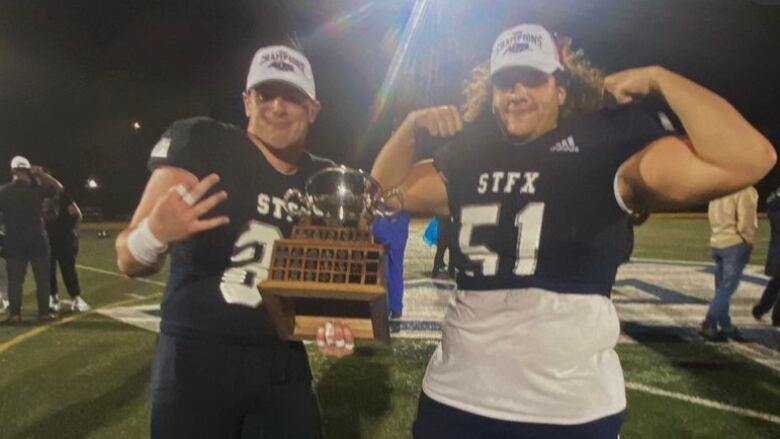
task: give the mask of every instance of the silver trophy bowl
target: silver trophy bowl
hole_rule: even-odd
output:
[[[403,199],[401,191],[396,188],[384,191],[374,178],[362,171],[342,166],[322,169],[310,177],[305,184],[305,194],[294,188],[288,190],[284,196],[287,212],[294,217],[310,216],[321,219],[329,226],[356,226],[362,217],[369,221],[377,216],[387,217],[396,215],[403,207]],[[397,198],[397,204],[393,207],[388,207],[388,201]]]

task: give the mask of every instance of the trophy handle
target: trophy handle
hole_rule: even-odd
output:
[[[386,191],[377,199],[378,208],[377,206],[374,213],[382,217],[392,217],[399,213],[403,208],[404,199],[402,191],[398,188],[393,188]],[[398,201],[398,206],[395,208],[388,208],[387,201],[395,197]]]
[[[283,196],[285,203],[285,209],[290,216],[297,218],[310,214],[308,205],[308,201],[301,191],[295,188],[289,188]]]

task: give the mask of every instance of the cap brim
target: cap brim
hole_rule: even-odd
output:
[[[289,86],[299,91],[306,96],[312,100],[316,100],[316,96],[313,96],[301,87],[293,82],[289,80],[282,78],[269,78],[257,82],[248,87],[246,91],[248,91],[262,84],[269,83],[281,83]]]
[[[553,64],[543,65],[537,63],[532,65],[530,64],[515,64],[503,66],[496,69],[495,71],[491,72],[491,78],[497,74],[511,70],[516,69],[529,69],[536,70],[542,72],[546,74],[552,74],[558,70],[563,71],[562,66]]]

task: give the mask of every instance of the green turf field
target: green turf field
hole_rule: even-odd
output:
[[[47,326],[0,327],[0,439],[55,438],[142,438],[148,436],[149,413],[148,384],[154,333],[94,313],[76,314],[63,313],[63,320]],[[618,345],[628,384],[629,407],[622,438],[780,438],[780,372],[750,359],[727,344],[660,339]],[[365,438],[408,438],[424,368],[434,344],[423,340],[396,340],[388,347],[360,347],[351,359],[329,360],[310,350],[311,359],[319,389],[326,433],[328,439]],[[87,224],[83,231],[79,265],[84,297],[95,307],[157,303],[164,275],[142,282],[116,276],[113,237],[120,225]],[[708,261],[707,234],[706,219],[652,219],[637,231],[635,257]],[[762,264],[766,253],[768,225],[764,219],[751,263]],[[26,319],[31,321],[35,312],[31,281],[25,287]],[[112,233],[112,239],[97,240],[96,231],[107,227]]]

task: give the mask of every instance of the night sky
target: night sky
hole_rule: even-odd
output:
[[[723,95],[776,144],[780,144],[780,6],[773,0],[524,0],[506,1],[424,0],[313,0],[307,1],[185,0],[5,0],[0,3],[0,164],[7,164],[13,155],[21,154],[51,169],[83,206],[99,206],[110,216],[126,214],[135,206],[148,175],[145,165],[147,154],[167,125],[179,118],[202,115],[245,126],[241,95],[250,58],[259,46],[295,39],[301,42],[312,63],[323,111],[308,138],[311,151],[365,169],[393,128],[410,109],[435,104],[460,102],[460,83],[470,68],[487,58],[493,40],[502,29],[523,22],[538,22],[573,38],[575,47],[583,48],[592,62],[606,71],[651,64],[664,65]],[[84,190],[86,177],[96,177],[103,187],[96,192]],[[780,182],[780,176],[768,178],[760,186],[763,192]],[[0,166],[0,181],[9,179],[7,166]],[[142,128],[133,130],[135,120]]]

